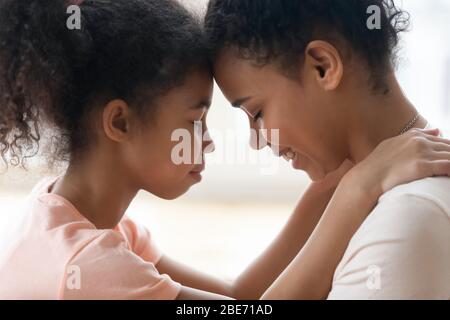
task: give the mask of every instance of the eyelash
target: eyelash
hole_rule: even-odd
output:
[[[205,112],[201,114],[203,115],[199,118],[201,119],[197,119],[191,123],[195,123],[197,121],[203,121],[203,120],[205,117]]]
[[[194,124],[198,122],[203,122],[203,116],[201,119],[197,119],[193,121],[192,120],[192,124]]]
[[[262,111],[260,111],[254,116],[253,120],[254,118],[254,122],[255,122],[260,119],[261,119],[263,115]]]

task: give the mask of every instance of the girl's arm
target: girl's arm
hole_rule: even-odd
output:
[[[156,266],[161,273],[167,273],[184,285],[233,297],[244,297],[250,299],[260,298],[259,292],[264,291],[263,298],[272,299],[317,299],[326,298],[331,286],[334,271],[354,233],[375,205],[379,196],[396,185],[431,176],[450,174],[450,141],[433,136],[438,133],[431,131],[422,132],[415,130],[409,134],[385,141],[365,160],[349,172],[341,182],[311,237],[292,261],[276,280],[269,288],[263,289],[280,267],[285,258],[283,248],[288,248],[290,239],[282,234],[257,261],[231,285],[205,276],[164,259]],[[193,295],[188,289],[183,289],[179,299],[196,298],[217,299],[217,296],[204,292]],[[288,225],[284,231],[289,229]]]
[[[301,250],[317,224],[332,196],[337,185],[344,174],[348,171],[351,166],[347,164],[326,177],[323,181],[312,183],[303,195],[293,213],[278,236],[264,252],[231,284],[196,271],[165,256],[160,261],[156,267],[160,273],[167,273],[176,281],[186,286],[220,294],[238,299],[259,299],[262,295]]]
[[[313,233],[296,257],[264,294],[262,299],[322,299],[326,298],[330,290],[335,269],[342,257],[352,237],[374,206],[377,198],[373,193],[360,187],[355,178],[350,178],[351,172],[348,177],[344,177]]]
[[[330,290],[334,272],[345,251],[352,236],[375,206],[379,197],[397,185],[432,176],[445,175],[450,176],[450,141],[434,136],[423,137],[417,129],[407,135],[388,140],[382,143],[369,157],[354,168],[343,178],[333,196],[318,225],[300,252],[288,267],[265,293],[262,299],[326,299]],[[432,141],[430,145],[426,140]]]

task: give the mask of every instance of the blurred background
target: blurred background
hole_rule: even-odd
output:
[[[148,227],[165,253],[183,262],[214,275],[230,279],[234,277],[268,245],[282,227],[309,182],[307,175],[292,170],[288,164],[273,157],[269,151],[258,154],[248,148],[248,124],[243,112],[230,107],[220,91],[216,88],[208,123],[216,143],[216,153],[207,158],[207,167],[202,184],[193,187],[189,193],[177,200],[168,202],[159,199],[147,193],[141,192],[131,205],[127,214]],[[400,53],[398,76],[406,94],[427,119],[450,136],[450,38],[450,0],[405,0],[396,2],[411,13],[411,31],[404,35]],[[30,164],[28,171],[12,169],[0,174],[0,249],[7,244],[14,225],[20,221],[20,212],[27,194],[38,180],[46,175],[55,175],[59,172],[49,172],[43,165],[38,162]],[[239,163],[230,159],[222,161],[228,143],[246,152],[246,158]],[[206,0],[181,0],[191,9],[201,14],[205,11]],[[263,173],[268,166],[277,166],[277,174],[268,175]],[[237,139],[224,139],[228,132],[238,132]],[[259,159],[255,163],[249,159]]]

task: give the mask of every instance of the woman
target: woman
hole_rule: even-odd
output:
[[[404,134],[414,128],[426,128],[428,124],[402,92],[394,73],[395,56],[400,34],[407,26],[407,16],[390,0],[361,0],[343,1],[337,0],[271,1],[210,0],[205,22],[214,57],[214,74],[217,82],[232,105],[247,112],[252,129],[279,129],[280,139],[275,147],[269,134],[265,137],[268,143],[291,161],[294,168],[306,171],[313,181],[321,180],[347,159],[372,173],[385,170],[398,174],[417,171],[424,165],[422,161],[399,165],[388,159],[369,168],[364,165],[377,145],[385,146],[387,139]],[[449,226],[450,206],[448,194],[450,180],[445,178],[419,180],[391,191],[394,186],[389,180],[362,191],[368,195],[383,196],[374,210],[355,235],[335,273],[330,298],[450,298],[450,233]],[[292,281],[301,266],[291,265],[290,270],[275,283],[281,285],[285,297],[299,290],[300,279]],[[439,155],[448,154],[445,147],[446,139],[433,137],[439,146],[433,156],[436,160],[429,172],[450,166],[448,160],[438,159]],[[366,282],[372,266],[382,274],[383,287],[373,291]],[[324,225],[319,224],[303,251],[308,250]],[[341,259],[334,247],[329,250],[335,264]],[[369,28],[374,18],[380,22],[380,28]]]

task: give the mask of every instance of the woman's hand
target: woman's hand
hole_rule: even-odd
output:
[[[368,157],[353,168],[345,177],[346,182],[349,183],[348,179],[360,186],[374,199],[379,197],[396,186],[429,177],[436,176],[450,176],[450,140],[439,137],[439,129],[427,130],[414,129],[403,135],[389,139],[381,143]]]

